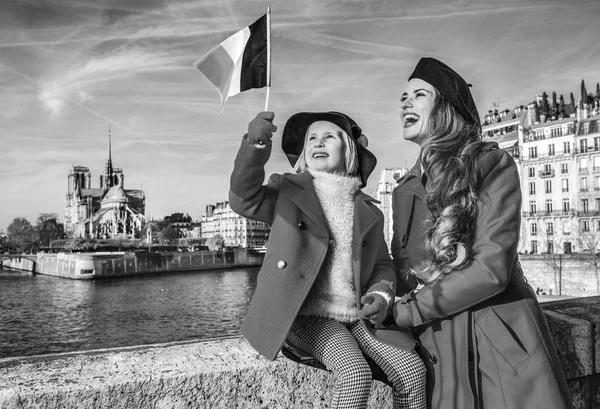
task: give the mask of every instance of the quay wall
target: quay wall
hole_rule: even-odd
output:
[[[525,275],[529,283],[535,291],[538,287],[548,295],[579,296],[584,297],[600,295],[600,258],[592,255],[579,254],[567,255],[563,254],[543,255],[521,254],[519,258]]]
[[[0,407],[7,409],[38,408],[128,408],[184,409],[189,408],[329,408],[332,395],[333,377],[329,372],[290,361],[280,355],[275,361],[269,361],[259,356],[242,337],[197,341],[35,356],[0,359]],[[542,304],[561,363],[567,378],[575,409],[600,408],[600,296],[550,302]],[[391,388],[376,381],[373,385],[368,408],[392,408]]]
[[[58,253],[38,253],[36,262],[23,258],[14,258],[3,261],[3,265],[12,268],[30,271],[39,274],[75,279],[92,279],[108,277],[119,277],[151,273],[228,268],[260,266],[264,258],[263,254],[251,252],[244,249],[233,249],[232,251],[218,252],[204,251],[180,253],[176,252],[134,252]]]

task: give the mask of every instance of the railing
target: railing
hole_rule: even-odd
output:
[[[538,173],[539,177],[543,177],[541,178],[548,177],[554,177],[555,173],[554,169],[549,171],[539,171]]]
[[[550,211],[552,212],[544,211],[540,211],[532,212],[530,211],[526,212],[522,212],[522,217],[537,217],[535,218],[558,216],[574,216],[578,215],[578,211],[570,210],[566,211],[562,210],[564,211]]]

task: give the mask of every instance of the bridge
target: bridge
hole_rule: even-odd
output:
[[[35,262],[37,262],[37,254],[18,253],[16,254],[0,254],[0,263],[5,260],[10,259],[14,259],[25,258]]]

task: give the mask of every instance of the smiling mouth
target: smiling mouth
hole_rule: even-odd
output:
[[[407,128],[412,126],[416,123],[417,123],[420,118],[418,115],[410,113],[408,113],[404,115],[404,128]]]
[[[326,158],[330,155],[327,154],[322,152],[316,152],[318,153],[313,153],[312,157],[313,159]]]

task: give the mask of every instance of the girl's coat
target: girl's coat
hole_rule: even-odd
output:
[[[328,250],[330,237],[309,171],[298,174],[272,174],[267,185],[262,185],[265,177],[264,166],[270,155],[271,147],[259,148],[249,144],[245,136],[235,161],[230,183],[229,199],[231,208],[242,216],[267,223],[271,226],[268,248],[258,279],[257,287],[247,315],[240,331],[256,350],[270,360],[275,358],[286,338],[289,330],[320,270]],[[353,264],[357,306],[360,310],[360,297],[368,291],[379,290],[384,291],[395,290],[395,271],[383,237],[383,214],[373,203],[374,199],[360,191],[355,196],[353,231]],[[407,350],[412,350],[415,343],[410,333],[365,325],[369,332],[378,338]]]
[[[564,375],[558,359],[544,315],[531,288],[524,277],[518,261],[517,249],[520,227],[521,197],[519,177],[513,158],[494,144],[485,144],[477,162],[481,182],[479,214],[471,245],[474,251],[473,260],[462,269],[441,277],[421,289],[409,304],[414,328],[422,344],[418,349],[428,368],[427,383],[431,408],[464,409],[478,408],[509,409],[534,408],[547,409],[572,408]],[[426,191],[421,181],[420,165],[416,165],[400,182],[393,192],[394,228],[392,251],[397,270],[404,273],[410,265],[417,265],[428,257],[423,250],[423,223],[432,218],[424,202]],[[398,284],[398,293],[408,291],[415,285],[402,280]]]

